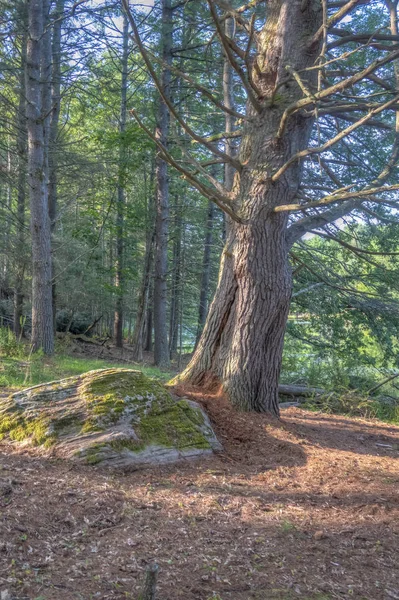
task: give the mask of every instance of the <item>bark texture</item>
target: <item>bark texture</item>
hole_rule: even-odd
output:
[[[133,350],[133,360],[140,362],[143,361],[143,351],[145,331],[146,319],[148,308],[150,287],[153,259],[153,250],[155,235],[154,229],[147,237],[146,244],[146,250],[144,262],[143,274],[138,301],[138,306],[132,342]]]
[[[51,91],[51,106],[49,136],[48,172],[48,196],[49,212],[52,240],[54,240],[56,227],[58,204],[58,158],[57,153],[58,133],[58,129],[61,105],[61,48],[62,16],[64,12],[64,8],[65,0],[57,0],[53,17],[51,50],[52,56]],[[57,291],[55,277],[54,242],[53,249],[52,272],[53,277],[52,290],[52,296],[54,327],[54,331],[56,331],[56,317]]]
[[[302,89],[294,82],[286,83],[288,66],[297,72],[314,65],[318,55],[318,44],[308,44],[322,23],[321,1],[272,0],[268,3],[266,24],[258,40],[257,52],[252,71],[252,79],[258,90],[257,99],[262,108],[259,112],[248,102],[246,123],[240,150],[241,173],[234,183],[237,188],[236,210],[243,222],[230,225],[225,249],[223,254],[218,286],[201,339],[193,358],[180,379],[196,385],[220,384],[235,406],[244,410],[266,411],[278,415],[278,383],[281,366],[284,335],[289,309],[292,285],[286,236],[288,219],[287,213],[274,213],[274,207],[293,202],[301,180],[300,164],[293,164],[275,184],[270,178],[292,155],[308,146],[313,120],[299,113],[291,117],[282,133],[278,135],[281,120],[286,108],[303,96]],[[304,74],[305,84],[311,87],[316,81],[316,70]]]
[[[17,217],[17,264],[14,295],[14,313],[13,317],[14,327],[14,332],[17,338],[20,338],[23,333],[22,319],[23,311],[23,286],[26,266],[25,247],[25,221],[26,199],[26,171],[27,149],[26,108],[26,79],[27,23],[25,6],[23,8],[21,16],[21,21],[24,29],[21,41],[21,58],[19,88],[18,123],[18,135],[17,142],[18,164]]]
[[[198,317],[198,324],[196,342],[196,348],[198,344],[205,324],[209,306],[209,292],[210,276],[211,256],[212,238],[214,214],[215,210],[213,202],[209,201],[208,208],[205,237],[203,260],[202,269],[199,306]]]
[[[173,245],[173,260],[172,283],[170,307],[170,324],[169,341],[170,357],[172,358],[177,352],[179,333],[179,326],[181,307],[181,284],[182,234],[182,219],[181,208],[179,203],[179,199],[177,196],[176,201],[175,227]]]
[[[169,363],[169,354],[167,324],[167,259],[168,237],[169,201],[168,169],[167,164],[158,153],[156,163],[156,180],[157,184],[156,219],[155,268],[154,295],[154,356],[155,364],[161,367],[167,367]],[[162,0],[162,57],[165,65],[170,65],[172,61],[172,45],[173,41],[172,30],[172,15],[171,0]],[[160,99],[156,137],[166,147],[169,131],[169,111],[164,101]],[[162,72],[162,89],[166,97],[170,98],[171,71],[165,66]]]
[[[158,572],[158,566],[154,564],[149,567],[146,572],[145,578],[142,590],[139,596],[138,600],[155,600],[156,596],[156,592]]]
[[[43,101],[41,81],[41,66],[43,62],[43,51],[46,46],[43,42],[45,16],[43,0],[30,0],[28,7],[27,77],[26,86],[26,107],[28,138],[28,180],[31,214],[32,258],[32,347],[34,351],[41,349],[47,354],[52,354],[54,350],[52,295],[51,236],[48,206],[48,194],[46,172],[46,161],[45,142],[47,138],[45,133],[46,115],[43,111]]]
[[[117,347],[122,348],[123,342],[124,276],[124,230],[125,208],[125,190],[126,168],[126,143],[124,139],[124,135],[126,128],[127,104],[128,57],[129,28],[127,16],[123,12],[123,43],[121,87],[120,124],[119,129],[120,133],[119,168],[117,198],[116,237],[116,262],[115,285],[117,292],[114,320],[114,336]]]

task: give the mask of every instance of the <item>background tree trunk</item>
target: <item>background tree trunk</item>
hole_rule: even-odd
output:
[[[52,53],[52,67],[51,112],[49,138],[49,161],[48,159],[49,173],[48,198],[50,222],[52,237],[52,275],[53,279],[52,284],[52,301],[53,309],[54,331],[56,330],[57,289],[56,285],[54,236],[56,227],[58,200],[58,166],[57,153],[58,129],[61,105],[61,46],[62,16],[64,12],[64,6],[65,0],[57,0],[53,17],[54,21],[51,51]]]
[[[119,170],[118,179],[117,202],[116,233],[116,262],[115,285],[117,293],[114,320],[114,336],[117,347],[123,348],[123,315],[124,299],[123,295],[124,291],[124,232],[125,198],[126,158],[126,142],[124,139],[124,135],[126,128],[127,102],[128,58],[129,26],[127,16],[123,12],[123,42],[122,67],[121,92],[120,123]]]
[[[212,239],[214,212],[215,212],[214,203],[209,200],[208,207],[205,235],[204,249],[201,281],[198,319],[198,326],[195,346],[197,347],[205,324],[208,312],[209,292],[211,257]]]
[[[181,263],[182,241],[182,220],[181,207],[179,204],[179,198],[176,196],[176,208],[174,228],[173,251],[172,287],[171,291],[170,314],[170,322],[169,345],[170,355],[171,359],[177,352],[179,332],[180,307],[181,301],[180,295],[181,291]]]
[[[148,311],[149,297],[153,258],[153,250],[155,235],[155,230],[153,229],[152,233],[147,236],[143,273],[140,292],[138,300],[138,306],[132,342],[133,350],[133,360],[141,362],[143,359],[143,347],[145,339],[145,333],[146,315]]]
[[[168,169],[167,163],[161,158],[158,150],[156,162],[157,199],[156,204],[156,228],[155,261],[154,304],[154,361],[156,365],[164,368],[169,366],[169,353],[167,329],[167,259],[168,237],[169,201]],[[162,56],[164,64],[169,66],[172,62],[173,29],[171,0],[162,0]],[[161,97],[160,100],[156,136],[163,145],[167,146],[169,130],[169,110]],[[165,95],[170,98],[171,71],[167,68],[163,68],[162,75],[162,88]]]
[[[17,150],[18,156],[17,223],[17,246],[16,253],[17,263],[14,298],[14,313],[13,317],[14,325],[14,332],[17,338],[20,338],[23,333],[22,321],[23,309],[23,285],[24,281],[26,264],[25,247],[25,226],[26,192],[26,171],[27,149],[26,108],[26,64],[27,42],[27,32],[26,5],[22,7],[23,13],[21,19],[23,30],[21,42],[21,57],[19,87],[18,122]]]
[[[26,91],[28,146],[28,179],[31,214],[32,257],[32,347],[34,351],[41,349],[47,354],[52,354],[54,350],[54,341],[52,299],[51,238],[46,175],[45,152],[45,136],[44,127],[45,115],[43,111],[40,67],[42,63],[44,24],[44,4],[42,0],[31,0],[28,5],[28,16],[29,22],[27,52],[27,78]]]

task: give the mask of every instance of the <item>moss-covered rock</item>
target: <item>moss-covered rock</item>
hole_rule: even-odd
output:
[[[176,461],[180,459],[200,456],[221,448],[212,429],[208,418],[199,405],[186,399],[175,400],[161,384],[148,378],[139,371],[123,369],[108,369],[89,372],[83,375],[32,387],[12,395],[8,399],[0,401],[0,439],[7,438],[13,443],[26,444],[40,448],[51,448],[56,455],[83,461],[89,464],[103,463],[118,466],[139,466]]]

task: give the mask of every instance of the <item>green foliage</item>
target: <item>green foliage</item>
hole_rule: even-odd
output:
[[[71,315],[71,311],[66,310],[68,309],[62,309],[64,310],[57,311],[56,322],[57,331],[61,332],[65,332],[69,325],[69,332],[76,335],[79,334],[84,334],[93,322],[93,319],[91,315],[86,313],[78,312]]]
[[[0,355],[7,357],[20,357],[24,356],[25,352],[25,348],[24,344],[18,341],[15,336],[13,332],[8,328],[0,327]]]
[[[372,418],[396,424],[399,424],[399,401],[391,401],[384,399],[374,399],[366,398],[356,391],[339,394],[332,393],[320,398],[309,399],[302,407],[315,411],[320,411],[331,414],[341,414],[352,417],[368,418]]]

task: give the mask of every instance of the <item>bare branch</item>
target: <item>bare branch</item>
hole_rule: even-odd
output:
[[[369,45],[374,45],[371,43],[375,40],[376,41],[399,41],[399,36],[395,35],[372,33],[364,33],[360,34],[344,35],[339,39],[332,42],[328,44],[327,49],[330,50],[341,46],[347,43],[352,42],[363,42]],[[396,45],[383,46],[382,50],[383,49],[389,50],[397,47],[397,43]]]
[[[359,82],[381,67],[399,58],[399,50],[395,50],[384,57],[376,60],[367,67],[361,71],[348,78],[341,81],[317,93],[312,97],[306,97],[296,102],[287,108],[284,112],[276,137],[280,139],[283,134],[284,130],[289,117],[298,110],[315,103],[315,101],[321,100],[337,93],[341,92]]]
[[[352,200],[318,214],[307,216],[293,223],[289,228],[287,232],[287,242],[290,247],[307,233],[312,230],[320,228],[332,223],[346,215],[351,213],[352,211],[360,206],[360,201]]]
[[[399,189],[399,184],[394,184],[394,185],[372,188],[367,188],[353,192],[341,193],[338,191],[317,201],[307,203],[302,205],[298,204],[284,205],[277,206],[274,210],[274,212],[282,212],[287,211],[296,212],[314,208],[321,207],[337,202],[345,201],[351,199],[359,198],[364,198],[376,203],[384,203],[392,205],[392,201],[382,198],[372,197],[374,193],[393,191]],[[398,206],[396,202],[394,206]]]
[[[347,249],[355,253],[360,253],[369,255],[374,256],[399,256],[399,252],[382,252],[366,250],[350,244],[339,238],[328,233],[315,230],[312,230],[312,233],[324,238],[329,239],[336,242]]]
[[[330,28],[341,20],[349,13],[360,4],[364,4],[369,3],[370,0],[349,0],[335,13],[328,19],[327,26]],[[312,44],[318,41],[323,34],[323,28],[325,27],[321,26],[312,39]]]
[[[140,52],[161,97],[163,101],[167,106],[170,113],[182,127],[186,133],[196,141],[204,146],[214,154],[228,161],[237,171],[241,171],[242,166],[239,161],[227,155],[216,146],[205,141],[206,140],[194,132],[191,128],[175,109],[170,100],[164,92],[163,87],[153,67],[148,53],[142,41],[134,18],[129,6],[128,0],[122,0],[123,6],[133,31],[134,37]]]
[[[207,0],[213,20],[216,26],[218,34],[230,63],[239,76],[247,93],[249,99],[256,111],[260,113],[262,109],[261,105],[254,94],[254,91],[259,97],[260,91],[256,88],[254,88],[253,83],[250,82],[246,76],[243,70],[235,59],[231,51],[229,39],[225,34],[222,27],[214,6],[211,0]]]
[[[161,158],[167,162],[183,175],[192,185],[206,197],[214,202],[222,210],[232,218],[236,222],[242,223],[242,221],[235,212],[232,206],[232,197],[228,195],[222,196],[218,191],[207,186],[197,179],[194,174],[180,165],[159,140],[142,121],[135,110],[131,109],[131,113],[139,125],[147,135],[157,146],[161,154]],[[198,164],[201,171],[202,169],[201,165]]]
[[[358,128],[365,124],[374,116],[380,113],[393,104],[399,99],[399,95],[394,98],[372,110],[367,114],[353,124],[344,129],[321,146],[307,148],[297,153],[286,162],[271,178],[273,182],[277,181],[293,163],[311,154],[318,154],[324,152],[338,142]]]
[[[199,91],[205,96],[217,107],[223,111],[238,119],[243,120],[248,118],[242,113],[240,113],[228,107],[216,98],[208,88],[199,84],[192,78],[188,75],[179,69],[173,66],[166,63],[162,59],[158,57],[148,50],[147,51],[148,55],[159,64],[163,67],[170,70],[173,73],[177,75],[189,83]]]

